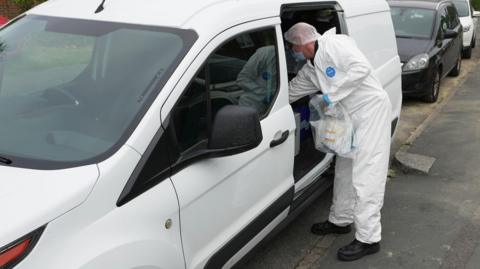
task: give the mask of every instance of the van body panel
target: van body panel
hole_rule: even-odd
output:
[[[94,0],[85,0],[80,2],[73,0],[50,0],[39,5],[27,12],[31,14],[60,17],[78,18],[147,25],[169,26],[190,29],[202,28],[204,23],[212,16],[225,18],[216,20],[218,26],[227,28],[243,22],[280,15],[280,6],[284,4],[307,3],[337,3],[341,5],[347,17],[351,17],[363,14],[368,14],[388,10],[388,6],[384,0],[369,1],[365,0],[341,0],[337,1],[323,0],[310,1],[306,0],[283,0],[279,1],[273,0],[244,0],[240,1],[228,0],[211,0],[199,1],[181,0],[173,2],[164,0],[147,0],[134,4],[128,0],[107,1],[102,12],[96,14],[95,11],[101,2]],[[182,10],[182,12],[171,12],[171,10]]]
[[[77,1],[73,0],[49,0],[31,9],[28,13],[49,16],[76,18],[80,18],[90,20],[96,20],[128,23],[146,25],[161,25],[166,26],[181,27],[190,17],[215,3],[225,2],[221,0],[188,1],[183,0],[171,2],[172,1],[145,0],[138,2],[134,2],[126,0],[106,1],[104,5],[104,10],[98,13],[94,13],[102,1],[90,0]],[[172,10],[180,10],[183,12],[172,12]]]
[[[363,0],[359,1],[355,0],[339,0],[338,2],[342,7],[345,13],[345,17],[348,18],[359,16],[363,16],[381,12],[389,11],[389,7],[385,0],[377,0],[367,1]]]
[[[0,209],[2,222],[0,232],[0,246],[5,245],[30,232],[42,226],[82,203],[88,197],[98,178],[99,174],[96,164],[77,168],[53,171],[34,170],[0,166]]]
[[[383,87],[388,94],[392,105],[392,121],[398,120],[400,115],[402,104],[402,93],[398,91],[398,88],[401,88],[401,81],[402,83],[401,75],[401,71],[399,76],[400,63],[400,59],[397,55],[396,57],[392,58],[381,66],[375,69],[375,74],[382,84]],[[392,133],[396,130],[392,129]]]
[[[346,17],[349,34],[356,42],[360,49],[366,56],[375,70],[376,75],[389,95],[392,106],[392,121],[400,116],[402,100],[401,90],[401,65],[397,50],[397,46],[393,26],[388,8],[384,11],[378,12],[371,14],[358,15],[354,17]],[[372,29],[375,29],[375,33],[372,35]]]
[[[180,224],[177,197],[170,180],[166,180],[157,185],[149,191],[121,207],[114,206],[124,185],[140,159],[140,154],[128,147],[122,147],[116,154],[109,159],[99,164],[100,177],[98,183],[88,198],[84,203],[49,223],[35,249],[30,253],[29,257],[16,267],[20,269],[35,268],[64,269],[68,263],[68,268],[89,269],[102,269],[109,268],[128,269],[135,268],[141,265],[150,268],[180,269],[184,267],[183,254],[180,236]],[[165,226],[167,220],[171,220],[172,225],[168,230]]]

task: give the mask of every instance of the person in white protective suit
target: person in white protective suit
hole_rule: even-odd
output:
[[[266,46],[258,49],[249,59],[240,72],[237,77],[236,83],[243,91],[239,98],[239,104],[245,106],[255,107],[261,116],[270,105],[271,102],[277,88],[276,53],[275,46]]]
[[[297,23],[288,30],[284,36],[299,59],[308,58],[307,63],[291,81],[289,85],[290,103],[304,96],[322,91],[322,99],[330,108],[339,102],[345,107],[352,119],[356,134],[358,148],[353,158],[344,158],[337,156],[336,161],[333,199],[328,220],[321,223],[317,223],[312,226],[311,231],[316,234],[326,234],[333,233],[342,234],[350,232],[352,222],[356,228],[355,239],[350,244],[339,249],[337,253],[339,259],[345,261],[356,260],[366,255],[378,252],[380,248],[381,233],[380,212],[383,205],[386,179],[388,170],[391,136],[391,103],[379,80],[375,76],[371,65],[352,39],[345,35],[337,35],[334,29],[329,30],[323,35],[319,35],[314,27],[305,23]]]

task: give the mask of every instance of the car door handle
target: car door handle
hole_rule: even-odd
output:
[[[270,143],[270,148],[273,148],[283,143],[288,139],[289,135],[290,132],[288,130],[283,132],[280,138],[272,140]]]

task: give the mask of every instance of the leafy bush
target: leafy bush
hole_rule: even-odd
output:
[[[480,12],[480,0],[472,0],[472,4],[475,10],[479,10]]]
[[[25,11],[47,0],[12,0],[13,2],[19,6],[22,10],[23,11]]]

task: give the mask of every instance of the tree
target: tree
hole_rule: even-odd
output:
[[[34,6],[46,1],[47,0],[12,0],[13,2],[19,6],[22,10],[22,11],[26,11],[33,7],[35,7]]]
[[[472,3],[474,7],[475,10],[480,10],[480,0],[473,0]]]

